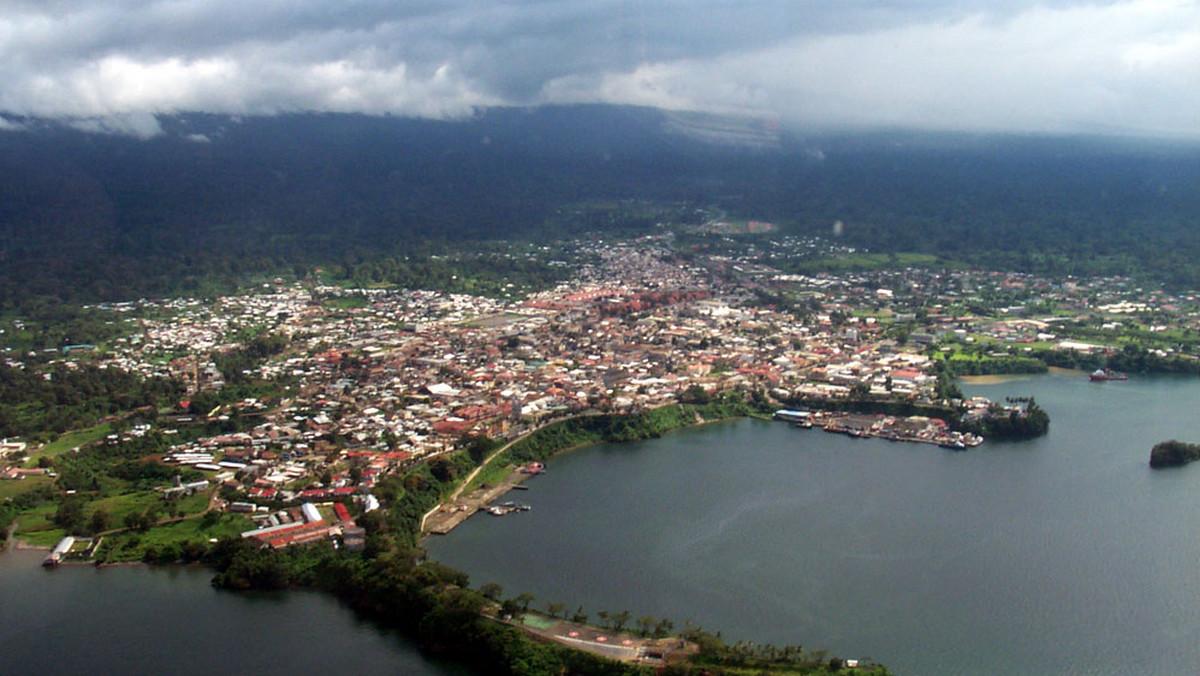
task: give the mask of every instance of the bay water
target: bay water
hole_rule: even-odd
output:
[[[1152,471],[1147,464],[1151,445],[1166,438],[1200,442],[1200,379],[1159,377],[1093,384],[1081,373],[1057,373],[963,386],[965,392],[994,398],[1032,395],[1053,417],[1049,435],[1028,441],[992,442],[962,453],[931,445],[845,437],[769,421],[740,420],[675,431],[659,439],[631,444],[599,444],[560,456],[517,497],[534,509],[500,518],[479,514],[450,534],[426,541],[431,557],[470,573],[474,585],[495,581],[511,596],[528,591],[540,607],[555,601],[598,618],[598,611],[670,618],[678,629],[689,620],[727,639],[802,645],[850,658],[873,658],[900,674],[1174,674],[1190,672],[1200,661],[1200,465]]]
[[[1033,394],[1053,418],[1049,435],[1025,442],[994,442],[961,453],[927,445],[843,437],[775,422],[740,420],[681,430],[644,443],[595,445],[555,458],[528,491],[512,495],[534,509],[500,518],[479,514],[449,535],[425,542],[432,557],[469,572],[475,585],[497,581],[509,596],[529,591],[539,607],[557,601],[597,619],[599,611],[691,621],[728,639],[803,645],[846,657],[874,658],[901,674],[1188,674],[1200,656],[1200,465],[1156,472],[1147,466],[1150,446],[1164,439],[1200,440],[1200,379],[1160,377],[1091,384],[1083,374],[1057,374],[962,387],[995,399]],[[0,641],[4,673],[327,673],[338,670],[442,676],[461,672],[423,657],[407,639],[356,615],[328,595],[302,592],[239,594],[212,589],[206,569],[134,567],[40,569],[41,552],[11,551],[0,557]]]
[[[204,568],[129,566],[103,568],[69,565],[46,571],[39,565],[46,552],[16,550],[0,555],[0,673],[39,675],[70,674],[124,675],[153,673],[210,676],[217,674],[412,674],[418,676],[448,676],[466,672],[427,659],[404,637],[375,623],[364,620],[329,595],[313,592],[236,593],[214,589],[210,584],[213,572]]]

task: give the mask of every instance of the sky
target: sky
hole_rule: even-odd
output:
[[[0,0],[0,130],[20,128],[22,117],[58,118],[85,129],[151,136],[159,132],[156,115],[186,112],[261,115],[312,111],[450,118],[470,116],[489,106],[607,103],[768,117],[799,129],[902,129],[1032,133],[1074,133],[1200,138],[1200,0],[1118,0],[1110,2],[999,0]]]

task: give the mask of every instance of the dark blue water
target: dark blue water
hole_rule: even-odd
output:
[[[427,542],[433,557],[470,572],[473,583],[498,582],[510,596],[527,590],[538,598],[535,606],[557,601],[592,612],[605,610],[691,621],[729,637],[824,648],[845,657],[874,658],[902,674],[1176,674],[1193,671],[1200,654],[1200,466],[1152,472],[1147,463],[1151,445],[1171,437],[1200,442],[1200,380],[1159,378],[1099,384],[1075,373],[963,388],[996,399],[1033,394],[1053,418],[1050,434],[1034,441],[986,444],[967,453],[881,440],[861,440],[769,422],[745,420],[686,430],[640,444],[595,446],[557,458],[521,497],[534,511],[505,517],[476,516],[450,535]]]
[[[45,552],[12,551],[0,556],[0,674],[180,674],[206,676],[221,674],[412,674],[420,676],[445,676],[464,673],[425,659],[410,642],[372,622],[361,620],[330,596],[306,592],[243,594],[219,591],[210,587],[211,571],[191,568],[124,567],[103,569],[68,566],[44,572],[39,565]]]

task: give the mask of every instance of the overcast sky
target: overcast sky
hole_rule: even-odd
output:
[[[489,105],[598,102],[777,116],[783,123],[809,129],[836,126],[1200,136],[1200,0],[1138,0],[1095,3],[1009,0],[0,0],[0,130],[20,116],[67,118],[90,128],[154,132],[153,114],[201,111],[240,115],[317,110],[455,118]]]

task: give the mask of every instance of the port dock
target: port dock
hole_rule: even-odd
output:
[[[878,438],[896,441],[926,443],[952,449],[964,449],[977,446],[985,440],[980,436],[951,430],[944,420],[920,416],[892,416],[880,414],[867,414],[819,411],[815,412],[779,411],[774,417],[804,428],[820,428],[827,432],[844,434],[853,438]]]
[[[531,477],[543,471],[540,465],[532,471],[527,465],[514,469],[499,484],[489,487],[478,488],[452,501],[443,504],[426,517],[423,530],[427,533],[446,534],[482,509],[486,508],[511,490],[520,486]]]

